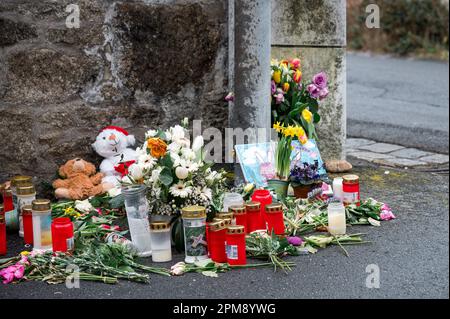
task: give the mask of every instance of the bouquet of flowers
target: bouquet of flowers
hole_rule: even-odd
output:
[[[204,144],[202,136],[196,137],[191,146],[187,130],[188,122],[186,118],[182,124],[172,127],[165,131],[159,130],[150,130],[146,133],[144,145],[137,148],[138,161],[129,167],[129,173],[121,182],[131,184],[139,183],[149,186],[148,198],[151,214],[174,215],[183,207],[191,205],[204,205],[209,213],[220,205],[220,196],[225,186],[225,171],[218,172],[211,169],[213,164],[204,162],[203,146]]]
[[[317,139],[315,124],[319,123],[321,119],[319,112],[319,101],[325,99],[329,94],[327,77],[325,73],[321,72],[315,75],[310,83],[305,86],[302,82],[301,64],[299,59],[293,59],[292,61],[284,60],[281,61],[273,60],[271,64],[272,79],[271,88],[271,92],[272,100],[271,104],[272,118],[272,123],[281,123],[285,126],[293,125],[296,126],[301,126],[309,138],[313,138]]]

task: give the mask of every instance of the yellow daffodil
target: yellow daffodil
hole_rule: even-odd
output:
[[[286,83],[283,84],[283,88],[284,92],[288,92],[290,87],[290,84],[286,82]]]
[[[313,118],[313,115],[308,109],[304,109],[302,112],[302,117],[309,123],[311,123]]]
[[[273,74],[273,79],[275,83],[279,84],[281,81],[281,76],[282,74],[280,70],[275,70]]]
[[[274,122],[273,129],[275,129],[278,133],[282,133],[284,129],[284,127],[281,123],[280,125],[280,122],[276,122],[275,124]]]
[[[285,128],[283,134],[287,137],[295,137],[296,133],[296,128],[291,126],[287,126],[289,127]]]

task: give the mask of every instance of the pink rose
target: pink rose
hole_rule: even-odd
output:
[[[383,210],[380,215],[381,220],[386,221],[391,220],[396,218],[396,216],[391,212],[393,211],[387,210]]]

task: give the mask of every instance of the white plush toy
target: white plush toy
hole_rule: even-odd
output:
[[[100,165],[100,170],[105,176],[101,182],[106,183],[113,187],[118,187],[122,178],[127,172],[127,168],[137,161],[137,155],[135,150],[127,147],[135,145],[135,140],[134,136],[129,134],[125,129],[115,126],[108,126],[103,129],[97,137],[95,142],[92,145],[95,151],[101,156],[105,158]]]

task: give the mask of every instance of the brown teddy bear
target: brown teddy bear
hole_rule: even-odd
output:
[[[81,200],[107,192],[112,187],[101,183],[104,176],[102,173],[96,173],[96,169],[94,165],[79,158],[74,158],[76,159],[70,160],[59,169],[59,174],[63,179],[58,179],[53,182],[53,186],[55,189],[55,196],[59,198],[75,200]]]

